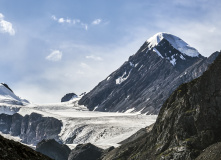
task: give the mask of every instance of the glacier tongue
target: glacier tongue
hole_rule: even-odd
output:
[[[89,111],[86,107],[82,105],[78,105],[78,100],[81,98],[76,98],[70,101],[61,103],[45,104],[29,104],[25,106],[21,106],[18,108],[10,108],[10,106],[0,106],[0,111],[3,113],[10,114],[17,113],[24,117],[33,113],[39,114],[43,117],[52,117],[58,120],[62,121],[62,127],[60,132],[58,136],[63,143],[68,145],[72,147],[76,146],[77,144],[92,143],[95,145],[105,149],[111,146],[119,147],[118,143],[127,138],[133,134],[140,129],[145,127],[155,122],[157,115],[143,115],[136,113],[113,113],[105,112]],[[41,137],[40,131],[38,137]]]
[[[148,47],[151,49],[156,46],[157,46],[159,42],[163,39],[165,39],[176,49],[182,53],[188,56],[193,57],[198,57],[200,55],[198,51],[194,48],[188,45],[188,44],[178,37],[168,33],[166,33],[161,32],[156,34],[155,35],[147,40],[147,43],[149,43]]]

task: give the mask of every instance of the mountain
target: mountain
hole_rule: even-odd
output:
[[[200,76],[207,68],[209,64],[211,64],[218,54],[217,52],[213,54],[208,58],[201,56],[198,51],[176,36],[166,33],[158,33],[147,40],[136,53],[118,69],[111,74],[104,80],[99,83],[96,87],[80,99],[79,104],[85,106],[90,110],[112,112],[138,112],[148,114],[158,114],[163,103],[176,88],[181,84],[189,81]]]
[[[55,160],[68,160],[68,157],[71,151],[69,147],[68,146],[63,144],[59,144],[58,142],[53,139],[44,140],[46,139],[43,140],[37,144],[36,148],[36,152],[37,151]]]
[[[63,98],[62,96],[61,102],[66,102],[71,100],[75,98],[79,98],[78,97],[75,93],[70,93],[66,94]]]
[[[68,160],[96,160],[100,157],[101,157],[104,151],[103,149],[97,147],[90,143],[86,143],[88,144],[81,144],[77,145],[75,149],[72,150],[68,158]]]
[[[4,103],[2,104],[15,105],[25,105],[29,103],[30,103],[30,102],[24,99],[22,99],[14,94],[14,92],[10,89],[8,85],[4,83],[1,83],[0,86],[0,104]]]
[[[208,70],[204,72],[202,76],[188,83],[183,84],[176,89],[170,96],[163,105],[159,113],[157,120],[152,129],[133,141],[125,144],[116,149],[112,150],[109,154],[104,157],[103,160],[121,159],[122,160],[133,160],[131,159],[142,160],[147,159],[152,160],[163,159],[167,160],[172,159],[186,160],[199,159],[220,159],[221,127],[221,53]]]
[[[0,152],[1,150],[0,159],[3,160],[28,160],[26,159],[33,160],[51,160],[50,158],[40,153],[35,151],[27,146],[24,145],[18,142],[11,140],[5,138],[0,135]]]

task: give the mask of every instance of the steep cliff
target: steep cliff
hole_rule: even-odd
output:
[[[60,133],[62,125],[62,122],[52,117],[42,117],[42,115],[36,113],[32,113],[29,115],[24,116],[24,117],[17,113],[11,115],[4,114],[0,114],[0,122],[1,120],[0,127],[0,131],[6,134],[10,134],[9,133],[13,136],[20,136],[20,139],[21,137],[23,143],[36,145],[36,144],[44,139],[54,139],[59,140],[58,135]]]

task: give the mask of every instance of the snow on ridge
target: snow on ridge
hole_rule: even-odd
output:
[[[158,33],[156,34],[147,40],[148,44],[149,43],[148,47],[151,48],[155,47],[157,44],[158,46],[158,44],[164,37],[163,38],[163,33]]]
[[[153,48],[153,51],[157,53],[161,58],[164,58],[156,48]]]
[[[171,45],[182,53],[188,56],[193,57],[198,57],[200,55],[198,51],[194,48],[188,45],[188,44],[178,37],[168,33],[159,32],[161,33],[158,33],[153,36],[146,41],[147,42],[150,44],[148,46],[150,49],[158,45],[159,42],[165,38]]]

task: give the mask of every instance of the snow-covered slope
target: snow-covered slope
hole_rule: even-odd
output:
[[[27,100],[23,99],[20,98],[13,93],[13,92],[6,84],[2,83],[0,85],[0,105],[4,104],[5,106],[5,104],[16,105],[25,105],[29,103]]]
[[[178,50],[182,53],[188,56],[193,57],[198,57],[200,55],[198,51],[194,48],[188,45],[188,44],[178,37],[168,33],[166,33],[161,32],[156,34],[155,35],[147,40],[147,43],[149,43],[148,47],[150,48],[148,49],[151,49],[158,45],[163,39],[166,39],[174,48]]]

